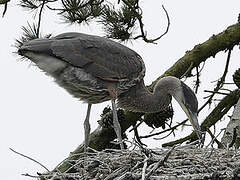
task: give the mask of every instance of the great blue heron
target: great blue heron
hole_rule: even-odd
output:
[[[88,103],[88,108],[86,118],[84,122],[85,136],[85,148],[88,148],[90,128],[89,119],[90,115],[91,105],[109,100],[112,102],[113,116],[113,125],[121,148],[123,149],[121,130],[117,115],[115,100],[118,99],[117,106],[135,112],[146,112],[151,113],[160,111],[167,107],[171,101],[171,95],[175,98],[182,108],[188,117],[199,138],[201,138],[201,134],[197,116],[198,103],[194,92],[185,84],[177,78],[171,76],[160,79],[155,86],[153,93],[149,92],[144,83],[143,78],[145,74],[145,66],[141,57],[134,51],[118,43],[106,38],[78,33],[65,33],[49,39],[37,39],[26,42],[18,50],[19,54],[28,58],[36,64],[41,69],[54,78],[57,84],[64,88],[75,97]]]

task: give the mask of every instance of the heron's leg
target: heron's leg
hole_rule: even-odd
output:
[[[86,118],[84,122],[84,133],[85,137],[84,146],[85,144],[84,151],[86,152],[89,145],[89,141],[90,127],[89,119],[90,117],[91,105],[93,104],[88,104],[88,106]]]
[[[120,124],[118,120],[117,114],[117,110],[116,106],[115,101],[113,98],[111,101],[112,102],[113,116],[113,123],[114,129],[116,133],[118,140],[120,144],[121,149],[124,149],[123,143],[122,143],[121,128]]]

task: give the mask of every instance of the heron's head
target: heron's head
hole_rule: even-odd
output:
[[[155,87],[155,91],[165,91],[165,93],[172,95],[180,105],[183,110],[186,114],[193,127],[196,132],[199,139],[202,139],[202,135],[197,116],[198,104],[198,102],[195,93],[184,83],[177,78],[172,76],[167,76],[169,77],[165,77],[160,80]]]

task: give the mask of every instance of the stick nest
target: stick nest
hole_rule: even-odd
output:
[[[47,174],[40,174],[39,178],[42,180],[52,179],[50,180],[128,180],[147,179],[151,180],[172,179],[233,179],[235,180],[240,179],[240,151],[221,149],[214,149],[198,148],[194,146],[180,147],[182,146],[170,149],[146,150],[114,150],[110,149],[99,152],[95,151],[81,154],[80,158],[76,161],[68,162],[73,165],[67,172],[63,173],[57,172],[56,170]]]

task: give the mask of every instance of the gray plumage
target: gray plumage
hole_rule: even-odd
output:
[[[85,122],[87,131],[89,131],[87,122],[89,119],[91,104],[101,103],[108,100],[112,100],[113,109],[115,106],[115,99],[118,99],[118,106],[131,111],[142,112],[159,112],[168,106],[171,101],[172,96],[177,100],[189,118],[199,137],[201,136],[199,124],[196,118],[197,108],[197,100],[195,95],[189,87],[178,79],[174,77],[166,77],[159,80],[154,89],[153,93],[148,91],[144,84],[143,78],[145,74],[145,66],[141,57],[134,51],[118,43],[102,37],[88,35],[80,33],[65,33],[49,39],[38,39],[27,42],[18,50],[19,54],[28,58],[34,62],[42,70],[54,78],[57,84],[64,88],[75,97],[88,103],[89,109]],[[115,130],[121,144],[121,130],[119,133],[119,124],[115,124]],[[118,123],[116,116],[115,119],[114,123]],[[85,137],[88,135],[85,131]],[[84,139],[86,144],[87,138]]]
[[[117,96],[126,91],[140,81],[145,76],[145,67],[141,58],[137,53],[126,47],[120,44],[105,38],[78,33],[65,33],[50,39],[38,39],[27,42],[19,49],[19,54],[20,54],[29,58],[40,68],[55,78],[56,82],[74,96],[86,102],[93,104],[100,103],[112,99],[109,96],[109,88],[113,88]],[[42,56],[46,56],[43,59]],[[38,60],[42,58],[43,60]]]

